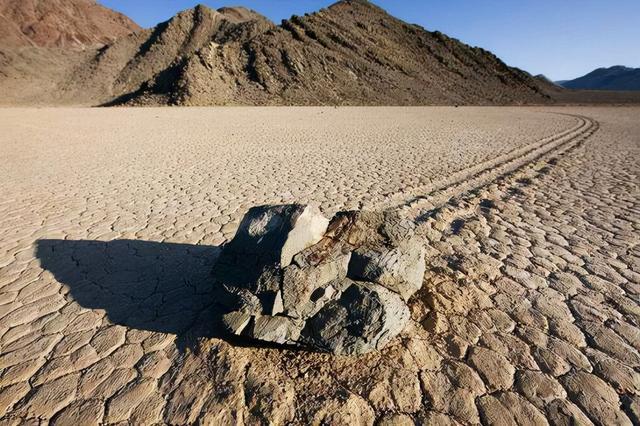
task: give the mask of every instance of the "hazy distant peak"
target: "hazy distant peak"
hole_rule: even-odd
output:
[[[572,80],[556,82],[566,88],[575,89],[608,90],[616,90],[620,91],[629,90],[640,90],[640,68],[633,68],[621,65],[599,68],[581,77]]]

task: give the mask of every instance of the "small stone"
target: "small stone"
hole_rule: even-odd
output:
[[[224,315],[222,320],[224,325],[229,332],[236,335],[240,335],[250,322],[252,317],[250,314],[242,311],[234,311]]]
[[[294,342],[298,339],[302,326],[294,321],[292,319],[280,316],[262,316],[256,318],[252,331],[250,333],[251,337],[260,340],[281,344]]]

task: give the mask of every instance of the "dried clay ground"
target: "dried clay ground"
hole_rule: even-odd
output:
[[[0,424],[287,424],[638,424],[640,411],[640,108],[442,108],[5,109],[0,115]],[[232,237],[242,214],[253,205],[317,201],[328,216],[340,209],[396,208],[417,221],[429,253],[424,288],[410,300],[413,323],[383,351],[352,359],[228,339],[213,326],[217,308],[209,273],[222,244]]]

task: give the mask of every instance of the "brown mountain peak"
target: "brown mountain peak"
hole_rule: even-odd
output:
[[[107,44],[122,36],[140,29],[132,20],[122,14],[106,8],[98,4],[93,0],[0,0],[0,45],[4,47],[17,47],[33,45],[43,47],[84,48],[91,46]]]

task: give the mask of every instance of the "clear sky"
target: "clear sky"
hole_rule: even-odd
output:
[[[576,78],[602,66],[623,65],[640,68],[640,0],[373,0],[376,4],[403,20],[421,25],[429,30],[438,30],[471,45],[482,47],[493,52],[507,63],[535,74],[543,73],[553,80]],[[142,26],[149,27],[168,19],[177,12],[202,3],[214,8],[225,6],[241,5],[256,10],[277,23],[293,14],[301,15],[332,4],[335,0],[146,0],[99,0],[104,5],[125,13]]]

